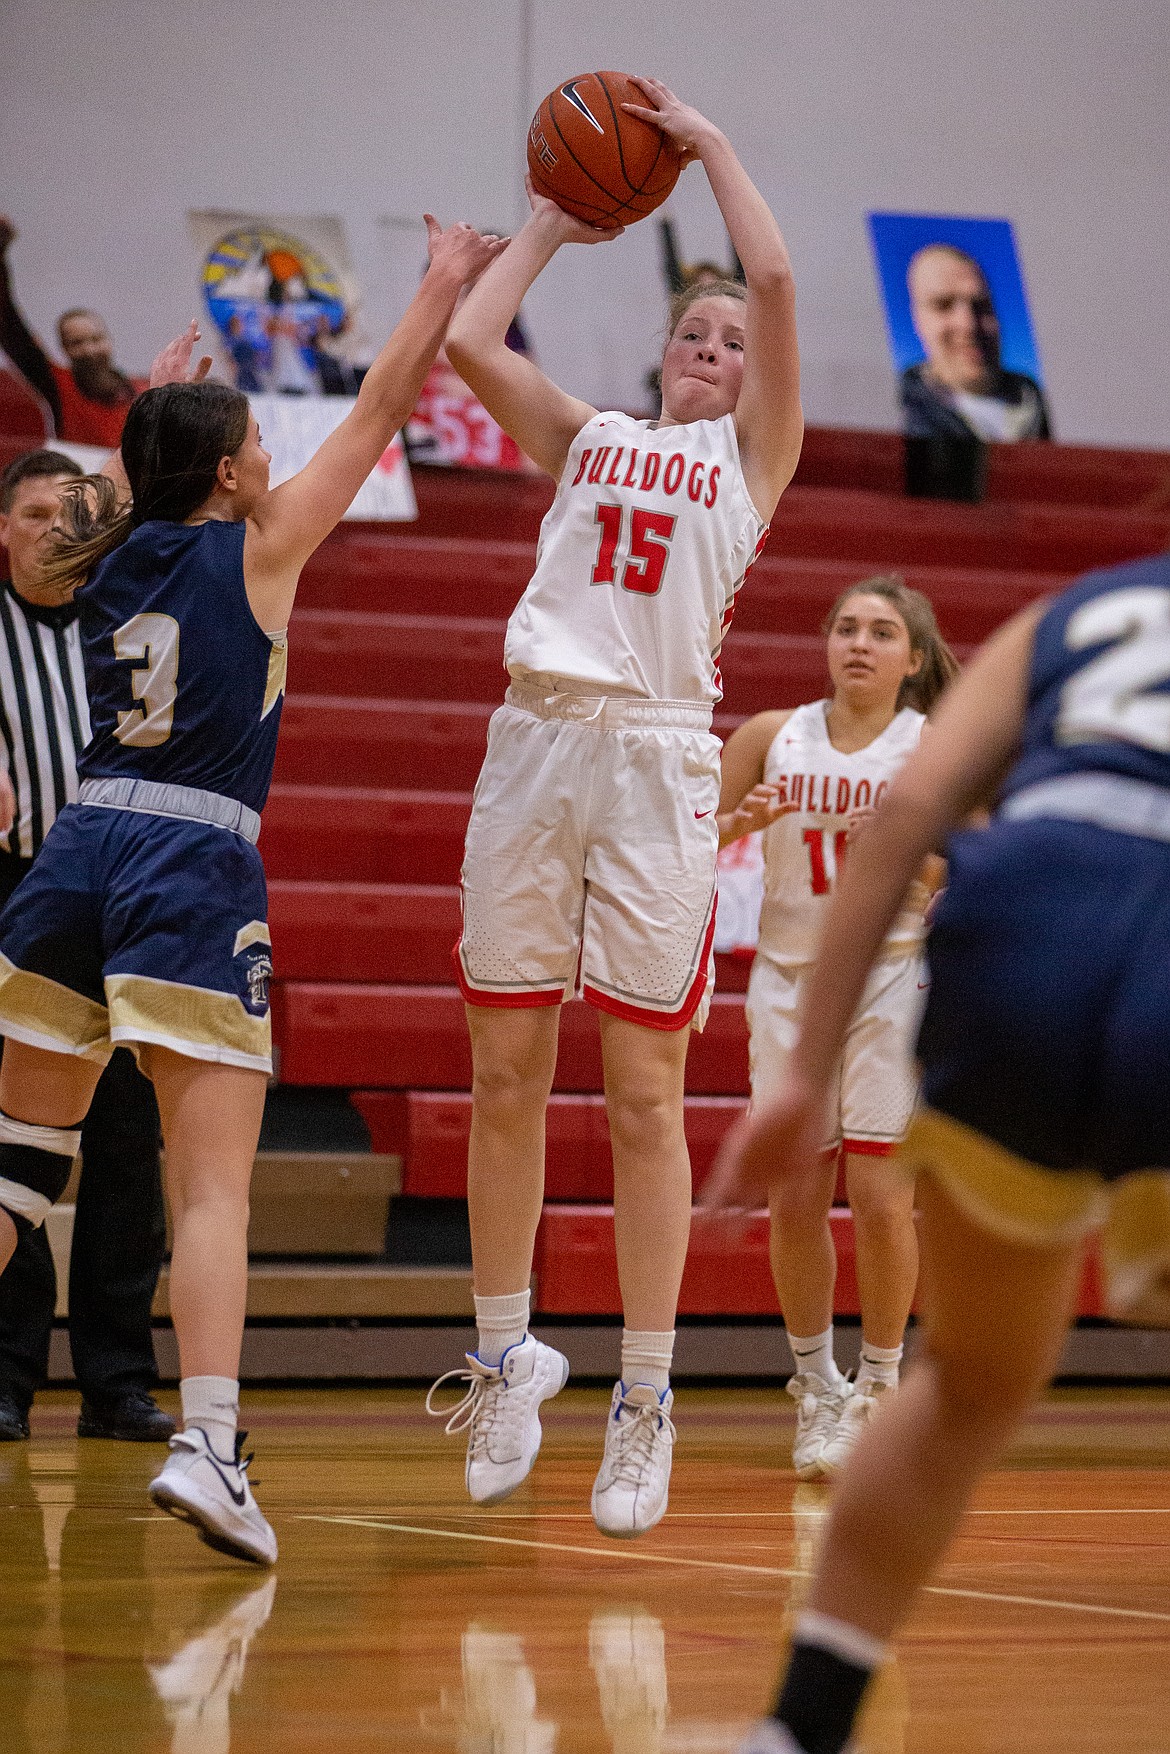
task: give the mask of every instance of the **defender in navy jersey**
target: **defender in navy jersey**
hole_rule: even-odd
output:
[[[237,1430],[238,1372],[247,1282],[247,1196],[271,1059],[268,987],[271,965],[263,869],[255,845],[273,766],[284,682],[285,634],[302,565],[341,517],[416,402],[462,288],[504,245],[461,224],[444,231],[428,216],[431,265],[407,313],[365,379],[354,408],[299,475],[270,491],[269,459],[245,396],[186,376],[196,326],[174,347],[168,379],[137,398],[126,417],[121,457],[128,500],[111,477],[89,478],[64,499],[58,558],[45,569],[65,593],[78,588],[93,737],[81,761],[78,801],[62,809],[33,868],[0,917],[0,1031],[8,1038],[0,1070],[0,1269],[11,1255],[20,1225],[38,1225],[66,1184],[81,1122],[114,1043],[131,1044],[159,1096],[174,1226],[170,1300],[179,1342],[184,1427],[150,1493],[156,1504],[195,1524],[209,1544],[261,1564],[275,1561],[277,1540],[250,1493]]]
[[[773,1178],[812,1173],[824,1097],[840,1042],[870,966],[921,857],[989,796],[998,800],[989,828],[956,834],[948,846],[950,880],[929,944],[931,991],[919,1041],[924,1101],[901,1153],[920,1190],[926,1341],[901,1390],[864,1435],[846,1472],[773,1719],[749,1740],[746,1750],[840,1754],[867,1682],[957,1525],[973,1487],[1055,1368],[1075,1297],[1087,1235],[1100,1232],[1107,1312],[1119,1318],[1170,1326],[1170,558],[1163,556],[1089,575],[1053,602],[1020,615],[988,643],[940,709],[933,732],[904,768],[845,870],[807,993],[784,1092],[737,1134],[712,1179],[712,1204],[744,1203]]]

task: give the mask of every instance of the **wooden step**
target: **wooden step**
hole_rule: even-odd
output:
[[[474,1316],[471,1268],[398,1266],[381,1263],[319,1263],[253,1262],[249,1271],[247,1314],[248,1319],[379,1319],[413,1317],[429,1319]],[[168,1272],[164,1267],[152,1310],[156,1317],[169,1317]]]

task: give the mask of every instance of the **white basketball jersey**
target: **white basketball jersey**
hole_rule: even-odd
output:
[[[764,782],[779,786],[781,799],[793,808],[764,831],[765,877],[758,952],[779,965],[807,964],[816,957],[824,914],[847,853],[850,822],[879,803],[893,776],[917,746],[925,716],[907,707],[899,711],[887,729],[865,748],[847,755],[836,750],[829,739],[826,723],[827,700],[796,708],[773,741],[765,759]],[[927,889],[915,882],[904,909],[884,943],[886,953],[910,953],[923,940]]]
[[[534,574],[508,625],[504,660],[512,677],[529,683],[550,677],[583,693],[714,704],[722,695],[717,659],[739,589],[768,532],[744,483],[733,417],[668,426],[614,412],[601,412],[585,425],[574,440],[552,505],[543,520]]]

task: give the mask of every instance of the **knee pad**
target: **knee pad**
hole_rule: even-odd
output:
[[[73,1160],[80,1146],[80,1129],[60,1129],[15,1120],[0,1111],[0,1205],[23,1229],[22,1220],[33,1228],[40,1225],[67,1185]]]

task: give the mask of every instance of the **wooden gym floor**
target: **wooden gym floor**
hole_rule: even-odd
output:
[[[418,1391],[246,1391],[257,1491],[283,1546],[272,1575],[217,1557],[182,1524],[153,1513],[143,1491],[161,1451],[75,1439],[76,1397],[57,1391],[38,1400],[31,1444],[0,1445],[0,1747],[8,1754],[290,1754],[321,1750],[533,1754],[724,1754],[768,1700],[787,1618],[804,1589],[825,1492],[797,1484],[788,1467],[789,1403],[778,1391],[681,1390],[671,1514],[638,1543],[609,1542],[595,1531],[587,1508],[608,1397],[598,1390],[568,1390],[545,1414],[545,1446],[533,1477],[507,1505],[478,1511],[463,1498],[461,1445],[424,1417]],[[859,1746],[867,1754],[1166,1754],[1170,1747],[1170,1391],[1055,1391],[982,1491],[936,1587],[924,1600],[873,1696]]]

